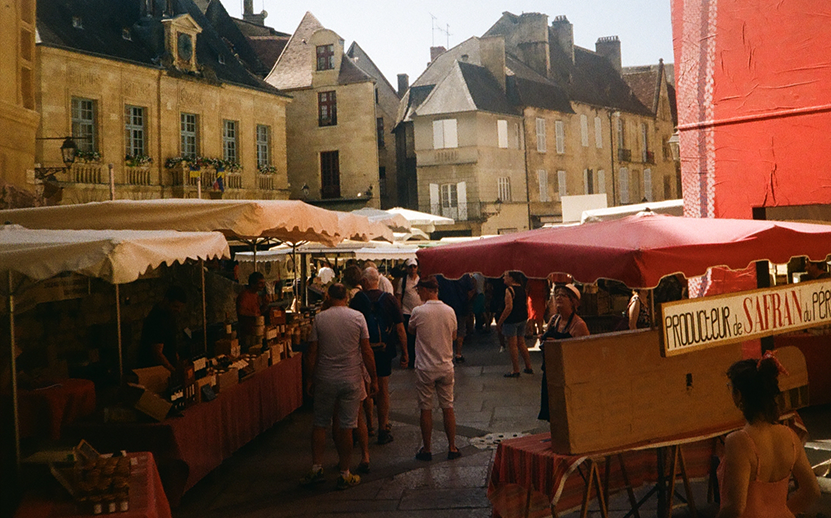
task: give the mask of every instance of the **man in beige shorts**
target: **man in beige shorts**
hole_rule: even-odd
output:
[[[415,346],[416,352],[415,368],[416,382],[420,412],[420,423],[423,445],[416,455],[416,459],[426,461],[432,460],[431,442],[433,422],[432,413],[434,396],[438,397],[439,404],[443,413],[444,429],[448,442],[447,460],[458,459],[461,455],[455,444],[456,424],[453,406],[454,388],[453,343],[456,335],[457,321],[454,310],[449,306],[438,299],[438,284],[434,278],[419,280],[417,287],[418,293],[424,304],[413,308],[407,329],[416,336]]]

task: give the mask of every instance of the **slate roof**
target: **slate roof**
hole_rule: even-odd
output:
[[[360,46],[357,42],[353,42],[350,46],[346,54],[359,68],[372,77],[379,83],[384,83],[392,92],[396,92],[396,90],[389,82],[380,70],[365,51]]]
[[[654,115],[657,111],[657,105],[660,93],[660,82],[662,79],[661,65],[647,65],[649,66],[627,67],[622,70],[624,79],[629,85],[633,92],[643,105],[650,109]]]
[[[141,0],[38,0],[37,25],[39,44],[157,68],[166,68],[171,75],[186,75],[198,77],[165,65],[167,54],[164,39],[164,30],[160,16],[152,17],[141,16],[140,8]],[[173,0],[175,16],[188,13],[202,29],[196,40],[196,59],[205,71],[203,79],[242,86],[277,94],[277,90],[249,72],[242,60],[238,58],[199,7],[191,0]],[[165,0],[155,0],[157,13],[163,12]],[[80,17],[83,28],[73,28],[73,17]],[[123,39],[123,29],[130,29],[131,40]],[[218,63],[221,55],[225,64]]]
[[[311,54],[314,50],[309,48],[307,42],[315,32],[324,28],[311,12],[307,12],[292,35],[277,61],[265,80],[270,84],[282,90],[298,89],[311,87],[312,83],[313,68],[315,64]],[[368,81],[372,81],[372,77],[360,70],[351,60],[344,56],[341,62],[338,79],[338,84],[347,84]]]
[[[412,85],[402,101],[398,113],[397,124],[410,120],[415,113],[424,114],[424,110],[420,108],[435,87],[458,69],[462,80],[458,85],[468,93],[475,108],[496,113],[519,114],[521,106],[531,106],[568,113],[573,113],[566,91],[560,86],[539,74],[506,51],[506,88],[504,92],[495,79],[486,68],[482,67],[478,37],[472,37],[437,57]],[[434,94],[441,96],[444,104],[450,105],[448,98],[452,96],[453,92],[448,91]],[[432,102],[431,110],[435,109],[437,102]],[[457,102],[454,106],[461,109],[461,104]],[[449,84],[441,89],[449,90]]]
[[[258,58],[264,64],[264,72],[261,77],[264,77],[270,72],[277,60],[289,41],[290,36],[248,36],[248,42],[257,54]]]
[[[650,110],[637,98],[621,75],[606,57],[578,46],[574,46],[574,63],[558,45],[553,43],[550,47],[551,67],[550,78],[566,90],[570,100],[596,106],[613,108],[633,114],[651,115]]]

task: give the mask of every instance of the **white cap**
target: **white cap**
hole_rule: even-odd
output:
[[[405,263],[406,266],[417,266],[418,264],[419,263],[415,260],[417,259],[409,258],[411,259],[407,259]]]

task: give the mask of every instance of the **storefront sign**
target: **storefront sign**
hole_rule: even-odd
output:
[[[673,302],[662,305],[662,349],[665,356],[677,355],[703,348],[749,340],[831,323],[831,278],[743,292]]]

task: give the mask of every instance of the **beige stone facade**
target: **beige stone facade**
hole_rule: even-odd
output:
[[[88,162],[78,160],[67,174],[57,176],[64,188],[63,203],[74,203],[109,199],[109,164],[113,165],[117,198],[142,199],[176,197],[195,197],[197,192],[196,179],[180,165],[170,169],[164,166],[167,159],[182,155],[180,126],[182,113],[196,115],[197,155],[222,158],[223,154],[223,125],[225,120],[235,121],[238,129],[238,160],[242,168],[235,172],[224,171],[225,198],[244,199],[284,199],[288,198],[285,133],[287,97],[231,85],[219,85],[172,76],[165,71],[48,47],[39,46],[38,50],[41,65],[38,86],[38,107],[43,115],[39,135],[49,137],[72,134],[72,98],[93,101],[95,122],[95,148],[100,154],[100,160]],[[126,153],[125,111],[128,106],[143,108],[146,152],[154,161],[145,166],[130,166],[125,160]],[[269,174],[259,174],[257,162],[257,125],[269,127],[270,162],[275,171]],[[45,165],[60,165],[60,151],[53,141],[38,141],[38,159]],[[215,168],[205,167],[201,169],[203,198],[209,197],[217,174]]]
[[[306,14],[265,81],[294,98],[287,111],[287,127],[288,169],[291,197],[328,207],[346,209],[361,206],[380,207],[379,150],[377,135],[377,118],[382,117],[376,99],[376,80],[357,66],[344,52],[344,42],[335,32],[323,27],[311,13]]]
[[[458,223],[452,226],[441,226],[444,231],[470,231],[477,235],[528,229],[527,192],[521,130],[522,121],[520,117],[482,112],[463,112],[454,114],[416,118],[414,122],[415,150],[417,157],[419,210],[452,218]],[[456,127],[457,145],[438,149],[434,137],[435,123],[447,125],[447,121]],[[500,145],[498,128],[500,124],[508,129],[508,139]]]
[[[4,79],[0,83],[0,162],[0,178],[8,183],[26,189],[26,171],[32,169],[35,159],[35,135],[39,119],[39,115],[35,109],[35,0],[4,0],[0,5],[0,46],[3,50],[0,54],[0,73]]]
[[[307,184],[310,193],[308,199],[317,200],[326,198],[321,189],[321,153],[338,151],[339,160],[339,195],[332,198],[364,198],[371,185],[373,194],[368,206],[379,207],[378,148],[376,138],[376,119],[374,110],[367,110],[367,106],[374,106],[374,83],[368,82],[344,85],[328,84],[322,80],[315,84],[315,88],[285,92],[294,98],[287,110],[288,125],[287,129],[288,165],[290,187],[292,198],[303,198],[302,186]],[[336,91],[337,109],[337,125],[320,126],[318,122],[318,93]]]

